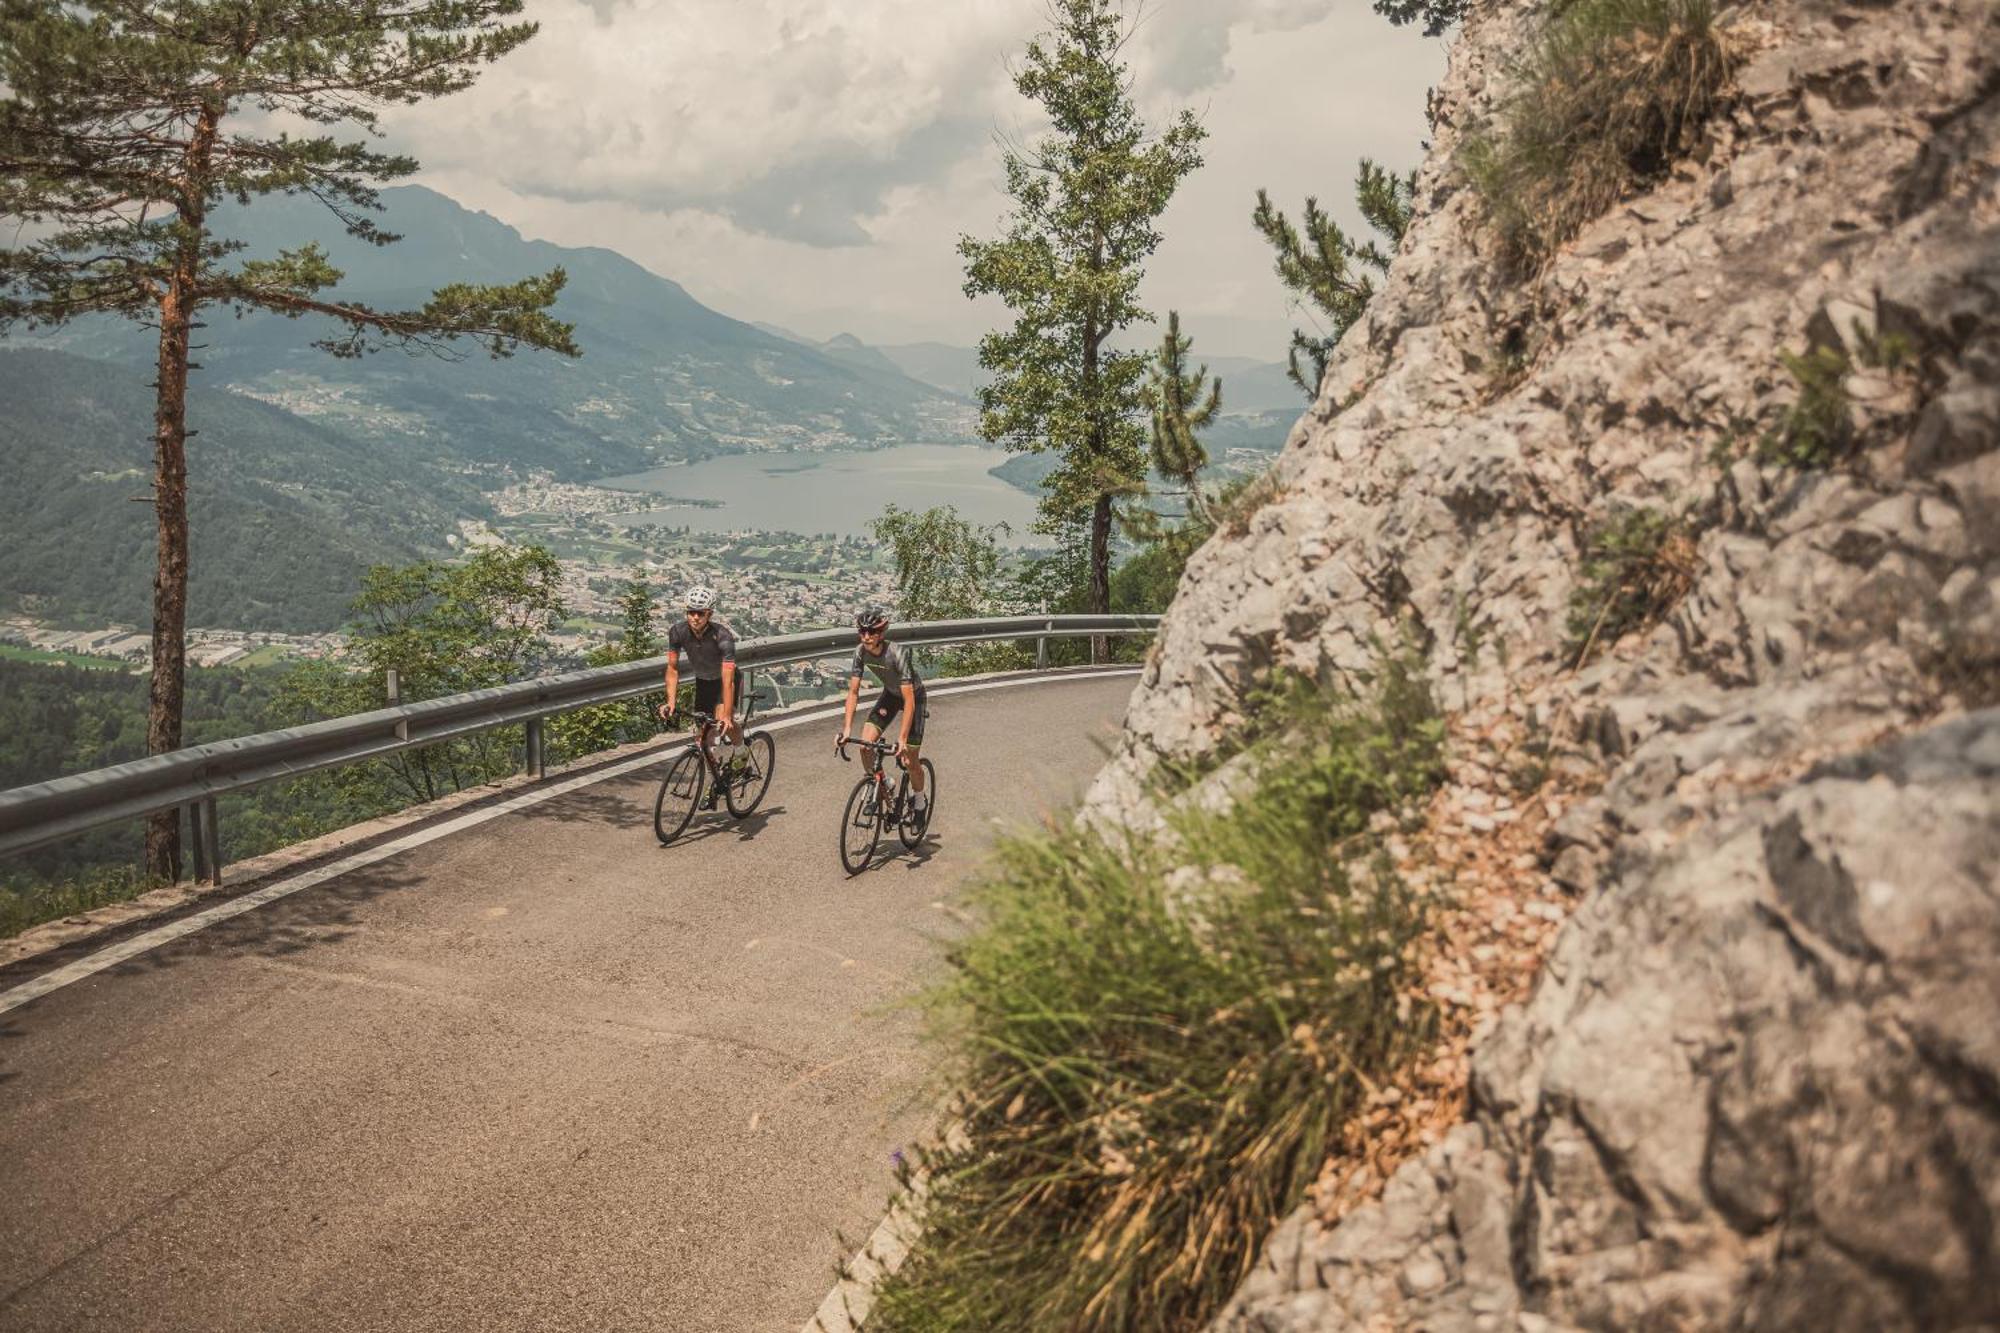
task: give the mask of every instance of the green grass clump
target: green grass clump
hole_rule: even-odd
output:
[[[1798,396],[1776,430],[1763,436],[1758,451],[1759,460],[1804,469],[1830,467],[1852,452],[1859,440],[1846,380],[1854,370],[1854,359],[1843,346],[1815,344],[1803,353],[1779,352],[1780,362],[1798,386]],[[1853,330],[1861,366],[1893,376],[1914,375],[1916,355],[1912,340],[1896,331],[1878,336],[1857,324]]]
[[[1649,509],[1632,509],[1599,526],[1586,541],[1582,576],[1569,601],[1567,654],[1579,666],[1597,649],[1662,619],[1686,594],[1693,582],[1697,559],[1694,535],[1683,517]]]
[[[85,871],[59,880],[45,882],[22,876],[0,882],[0,938],[9,938],[45,922],[76,914],[99,906],[126,901],[165,884],[129,867],[104,867]]]
[[[1538,270],[1568,238],[1634,188],[1664,175],[1672,162],[1692,149],[1703,124],[1717,105],[1734,60],[1732,45],[1718,24],[1714,0],[1576,0],[1559,6],[1527,56],[1513,69],[1520,88],[1502,105],[1495,130],[1467,138],[1459,163],[1486,205],[1506,261],[1522,270]]]
[[[1852,366],[1845,349],[1818,345],[1801,354],[1780,352],[1780,362],[1799,386],[1799,394],[1777,431],[1764,437],[1758,452],[1760,459],[1800,468],[1827,467],[1850,450],[1855,436],[1850,399],[1844,384]]]
[[[1426,1046],[1432,1015],[1413,1000],[1411,946],[1425,928],[1425,906],[1363,843],[1370,816],[1433,786],[1441,775],[1442,725],[1416,668],[1404,661],[1382,671],[1362,699],[1336,699],[1294,684],[1273,697],[1285,720],[1252,749],[1260,779],[1229,814],[1181,814],[1173,838],[1155,843],[1063,825],[1005,840],[976,894],[984,925],[953,954],[953,975],[930,997],[936,1032],[956,1056],[964,1134],[921,1155],[930,1190],[924,1233],[907,1264],[878,1291],[871,1330],[1098,1331],[1199,1327],[1240,1283],[1270,1227],[1302,1198],[1344,1123],[1364,1107],[1369,1089]]]

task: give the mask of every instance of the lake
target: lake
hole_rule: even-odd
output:
[[[1035,515],[1036,499],[987,473],[1010,456],[1006,451],[966,446],[915,444],[873,450],[732,455],[595,482],[599,486],[712,504],[670,504],[607,517],[619,521],[720,533],[747,529],[866,536],[869,522],[889,503],[917,512],[934,506],[953,505],[961,518],[983,525],[1005,522],[1013,526],[1012,544],[1024,544]]]

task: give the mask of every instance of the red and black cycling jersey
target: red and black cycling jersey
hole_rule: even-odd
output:
[[[669,653],[684,653],[687,658],[690,672],[698,680],[720,680],[722,663],[735,661],[736,637],[731,629],[718,619],[711,616],[704,633],[697,635],[685,621],[676,622],[668,628],[666,639]]]

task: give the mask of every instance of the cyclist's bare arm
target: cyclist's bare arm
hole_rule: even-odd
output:
[[[897,742],[899,754],[908,748],[908,740],[917,712],[917,706],[914,685],[906,679],[901,686],[902,707]]]
[[[850,676],[845,702],[843,721],[837,735],[837,744],[851,736],[860,688],[860,676]]]
[[[678,683],[678,652],[669,648],[664,680],[665,700],[657,711],[663,722],[675,712],[676,707]]]

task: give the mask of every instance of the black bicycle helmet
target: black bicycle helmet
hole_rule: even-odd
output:
[[[888,611],[879,605],[870,604],[857,613],[855,623],[858,630],[886,629],[890,619]]]

